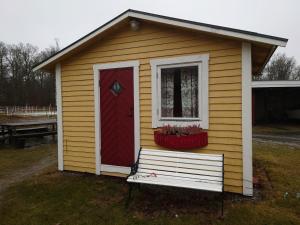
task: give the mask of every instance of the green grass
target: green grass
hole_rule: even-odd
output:
[[[42,146],[32,147],[34,148],[17,149],[0,146],[0,179],[17,170],[31,166],[35,163],[44,158],[48,156],[54,158],[56,153],[55,150],[55,145],[40,145]]]
[[[280,134],[284,133],[285,135],[289,133],[300,133],[300,127],[298,123],[293,123],[295,124],[289,123],[291,124],[271,124],[257,125],[253,127],[253,133],[260,134]]]
[[[226,195],[225,210],[226,214],[224,220],[218,219],[219,202],[211,195],[201,192],[170,188],[162,188],[147,186],[143,186],[141,191],[135,190],[130,207],[126,210],[125,205],[128,189],[124,179],[103,176],[97,177],[93,175],[72,173],[58,173],[55,168],[49,168],[41,175],[35,176],[10,188],[3,194],[3,198],[0,204],[0,225],[37,224],[49,225],[60,224],[122,224],[186,224],[190,225],[199,224],[209,225],[214,224],[243,225],[247,224],[260,225],[285,225],[300,224],[300,200],[295,197],[297,192],[300,192],[300,149],[289,148],[282,145],[254,144],[255,174],[262,180],[262,186],[259,190],[260,194],[257,200],[249,199],[236,195]],[[289,192],[288,196],[284,197],[285,192]]]

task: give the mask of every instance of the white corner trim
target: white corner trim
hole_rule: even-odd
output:
[[[252,88],[265,88],[282,87],[300,87],[300,81],[296,80],[287,80],[279,81],[281,80],[277,80],[275,81],[252,81]]]
[[[95,170],[96,175],[100,175],[100,168],[101,164],[100,153],[100,132],[101,134],[100,128],[101,130],[100,123],[100,97],[99,78],[99,70],[97,65],[95,65],[93,66],[94,76],[94,108],[95,132],[95,158],[96,172]]]
[[[204,129],[209,129],[209,78],[208,74],[209,66],[209,54],[202,54],[200,55],[192,55],[176,57],[168,58],[159,58],[150,60],[151,70],[151,82],[152,104],[152,128],[156,128],[167,124],[170,125],[186,126],[191,125],[200,125]],[[198,73],[199,75],[199,118],[191,119],[164,120],[160,120],[160,98],[160,86],[159,82],[160,74],[160,69],[166,67],[185,66],[189,65],[197,65],[199,69]]]
[[[135,161],[137,160],[140,147],[140,113],[139,90],[139,65],[140,65],[138,60],[131,61],[125,61],[113,63],[97,64],[93,65],[94,77],[94,101],[95,109],[94,107],[95,119],[95,154],[96,174],[100,175],[101,171],[110,172],[117,172],[122,173],[130,171],[130,168],[111,165],[101,165],[101,124],[100,117],[101,119],[100,100],[101,96],[100,95],[100,89],[99,82],[101,74],[99,70],[107,69],[122,68],[131,67],[133,68],[134,96],[134,143],[135,151],[134,153],[135,157]]]
[[[251,49],[251,44],[244,42],[242,44],[242,136],[243,142],[242,140],[243,146],[243,194],[247,196],[253,196],[253,183],[252,150],[252,89],[251,85],[252,81],[252,72]]]
[[[63,154],[63,132],[62,113],[62,102],[61,83],[61,66],[60,64],[56,64],[55,72],[56,86],[56,96],[57,116],[57,138],[58,158],[58,170],[63,171],[64,167]]]

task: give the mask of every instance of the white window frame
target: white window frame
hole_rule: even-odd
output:
[[[209,116],[208,93],[208,68],[209,54],[202,54],[200,55],[194,55],[177,57],[158,59],[154,59],[150,60],[152,77],[152,128],[160,127],[166,125],[179,126],[198,125],[204,129],[209,129]],[[161,69],[167,68],[182,67],[186,67],[188,66],[198,66],[198,104],[199,108],[198,110],[199,116],[196,118],[161,118]]]

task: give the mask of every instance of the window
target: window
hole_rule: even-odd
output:
[[[164,59],[157,59],[151,60],[152,80],[152,127],[156,128],[165,125],[199,125],[203,128],[208,129],[208,55],[198,55],[196,56],[192,56]]]
[[[161,77],[160,81],[161,85],[161,118],[172,118],[176,117],[181,118],[199,118],[198,105],[198,66],[183,66],[185,67],[165,68],[161,69]]]

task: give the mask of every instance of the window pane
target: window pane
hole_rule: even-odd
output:
[[[186,66],[188,67],[183,67],[169,68],[161,69],[161,117],[174,117],[193,118],[198,117],[198,66]]]

